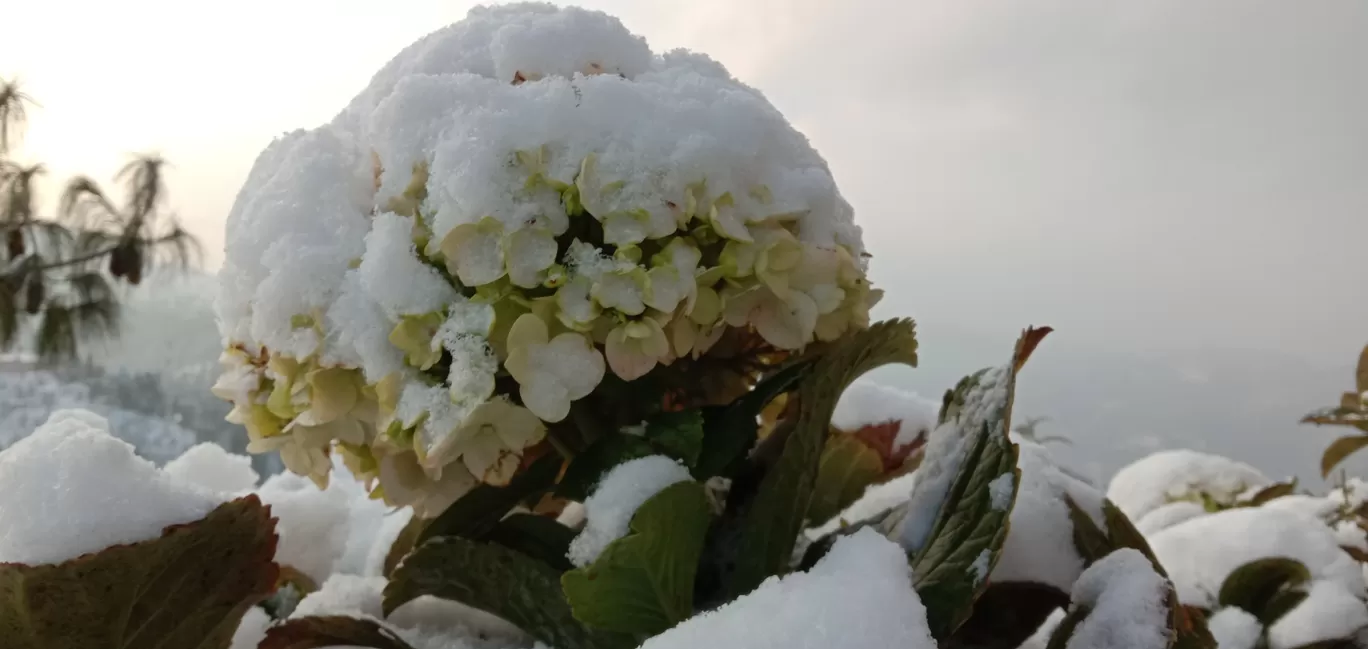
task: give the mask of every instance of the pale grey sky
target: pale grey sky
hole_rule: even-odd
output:
[[[1068,340],[1126,350],[1213,347],[1265,349],[1318,361],[1347,362],[1368,338],[1368,4],[1359,0],[1112,0],[691,0],[589,0],[577,4],[614,13],[658,51],[679,46],[707,52],[768,96],[824,153],[866,230],[875,281],[890,290],[881,312],[976,328],[1010,340],[1025,324],[1054,324]],[[390,57],[419,36],[463,17],[471,3],[429,0],[256,0],[211,4],[165,0],[81,1],[44,0],[6,8],[10,28],[0,43],[0,76],[19,75],[38,102],[20,156],[46,161],[58,180],[78,171],[108,179],[131,151],[159,150],[176,166],[169,178],[172,204],[206,243],[212,268],[219,262],[223,219],[256,154],[278,133],[328,121]]]

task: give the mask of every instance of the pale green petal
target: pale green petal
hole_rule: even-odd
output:
[[[464,285],[475,287],[490,283],[504,276],[505,267],[502,224],[491,217],[486,217],[477,223],[465,223],[453,228],[443,239],[440,246],[448,271],[457,276]]]
[[[565,385],[567,395],[570,400],[578,400],[590,394],[601,381],[605,371],[605,363],[602,356],[582,334],[567,332],[559,335],[549,343],[547,350],[546,371]]]
[[[545,270],[555,262],[557,243],[549,230],[541,227],[520,228],[506,238],[509,277],[514,285],[524,288],[532,288],[541,285]]]
[[[534,374],[528,382],[520,382],[520,396],[526,408],[542,420],[553,423],[561,421],[568,415],[571,401],[567,388],[553,376],[546,374]]]
[[[602,220],[604,243],[617,246],[634,245],[646,240],[648,232],[648,220],[638,213],[628,212],[617,212],[606,216]]]

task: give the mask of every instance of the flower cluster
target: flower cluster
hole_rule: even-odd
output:
[[[268,240],[274,228],[296,228],[282,238],[312,246],[330,237],[341,242],[324,252],[270,257],[256,247],[230,244],[222,282],[230,294],[246,284],[251,297],[220,311],[229,348],[216,394],[235,403],[231,419],[248,427],[253,452],[279,451],[288,469],[325,484],[334,451],[387,502],[434,515],[476,484],[504,485],[532,458],[556,443],[558,427],[572,425],[571,406],[595,394],[611,373],[615,384],[632,383],[681,361],[704,359],[729,331],[745,332],[773,350],[797,350],[869,325],[869,310],[881,294],[867,282],[857,231],[822,162],[765,102],[732,80],[671,68],[649,83],[628,78],[630,66],[589,61],[556,75],[521,69],[500,85],[453,75],[449,86],[473,97],[462,124],[518,122],[514,111],[483,108],[498,102],[569,125],[539,144],[489,151],[487,138],[443,133],[444,143],[392,144],[424,129],[388,125],[395,138],[372,140],[373,184],[363,220],[341,220],[334,231],[319,229],[296,202],[255,198],[274,193],[303,196],[301,176],[288,169],[289,156],[268,150],[257,165],[277,165],[275,179],[241,195],[229,225],[230,238]],[[649,123],[570,128],[597,113],[576,108],[601,96],[623,104],[622,92],[638,92],[663,112],[701,88],[717,92],[717,111],[728,108],[754,122],[737,133],[756,132],[760,119],[771,120],[773,152],[744,154],[690,115],[675,119],[712,140],[645,139]],[[548,33],[582,17],[578,10],[541,9],[520,19]],[[443,152],[484,145],[458,166]],[[387,119],[414,102],[395,101],[374,109]],[[622,40],[623,60],[636,58],[637,40]],[[344,269],[334,262],[344,249],[359,252]],[[321,152],[330,141],[320,136],[299,140]],[[338,178],[355,191],[355,176],[339,167]],[[281,313],[289,320],[289,331],[279,332]],[[397,97],[419,83],[395,87]],[[604,41],[627,38],[613,30]],[[683,59],[656,59],[660,67]]]

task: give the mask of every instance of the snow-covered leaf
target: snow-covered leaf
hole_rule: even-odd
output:
[[[883,365],[901,363],[915,367],[917,344],[913,322],[908,318],[877,323],[866,330],[847,335],[818,358],[799,386],[797,419],[784,444],[778,462],[764,476],[754,498],[747,506],[741,522],[739,545],[733,573],[724,578],[729,593],[734,596],[750,592],[767,578],[787,571],[811,500],[822,451],[830,431],[829,424],[838,399],[846,386],[865,373]]]
[[[1238,502],[1236,506],[1260,506],[1275,499],[1294,494],[1298,485],[1297,479],[1293,478],[1285,481],[1276,482],[1261,489],[1248,498]]]
[[[513,624],[537,638],[560,649],[624,649],[635,644],[631,638],[619,634],[591,631],[575,620],[561,590],[559,570],[516,551],[498,545],[456,537],[439,537],[426,542],[406,558],[395,571],[384,591],[383,610],[387,616],[404,604],[426,594],[455,601],[492,614]]]
[[[359,619],[346,616],[309,616],[289,620],[268,630],[265,639],[258,645],[258,649],[320,649],[337,646],[364,647],[375,649],[412,649],[412,647],[396,634],[373,620]]]
[[[1231,572],[1222,584],[1218,596],[1218,603],[1224,607],[1237,607],[1255,616],[1266,626],[1271,625],[1306,598],[1307,593],[1299,588],[1311,580],[1311,573],[1305,565],[1293,559],[1282,557],[1272,557],[1249,562]]]
[[[810,521],[825,521],[838,514],[862,495],[867,487],[878,479],[883,473],[884,465],[879,453],[852,435],[838,434],[829,438],[822,452],[817,478],[807,516]]]
[[[628,535],[611,543],[590,566],[565,573],[561,579],[565,594],[576,618],[593,628],[649,636],[663,631],[691,616],[695,576],[710,518],[709,508],[702,485],[696,482],[680,482],[664,489],[645,502],[633,516]]]
[[[88,649],[98,647],[136,647],[140,649],[225,649],[247,609],[272,591],[280,573],[272,561],[277,541],[269,509],[252,495],[222,504],[197,522],[167,527],[160,538],[108,548],[57,564],[30,565],[10,563],[0,564],[0,641],[6,649]]]

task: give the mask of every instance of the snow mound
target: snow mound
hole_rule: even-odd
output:
[[[1156,573],[1149,559],[1135,549],[1123,548],[1101,559],[1084,571],[1073,588],[1072,600],[1075,606],[1086,606],[1089,611],[1067,642],[1066,647],[1082,649],[1161,649],[1169,646],[1167,597],[1168,585],[1165,579]]]
[[[609,544],[627,534],[631,520],[637,509],[649,499],[671,485],[692,479],[687,469],[673,458],[657,455],[632,460],[619,465],[608,472],[584,504],[587,517],[585,527],[573,540],[567,555],[573,564],[582,567],[591,564]]]
[[[935,649],[927,626],[925,610],[912,587],[907,558],[902,548],[867,528],[837,541],[829,553],[808,572],[767,579],[758,589],[715,610],[703,613],[642,644],[640,649],[829,649],[836,646],[842,649]]]
[[[861,379],[854,382],[842,393],[832,417],[831,423],[835,428],[845,431],[854,431],[866,426],[895,422],[900,423],[899,432],[894,444],[896,448],[911,442],[922,432],[929,433],[936,426],[940,408],[940,403],[925,398],[915,393]]]
[[[276,554],[276,561],[306,574],[317,583],[321,583],[333,574],[335,566],[347,547],[352,497],[341,484],[341,480],[331,481],[328,489],[320,490],[308,479],[289,473],[270,476],[257,492],[262,501],[271,506],[272,514],[278,519],[277,530],[279,538]]]
[[[1145,535],[1151,535],[1163,530],[1191,519],[1207,515],[1209,513],[1203,505],[1188,501],[1179,501],[1169,503],[1152,510],[1135,522],[1136,529]]]
[[[1311,584],[1306,600],[1269,627],[1270,643],[1273,649],[1290,649],[1325,640],[1347,638],[1352,638],[1368,626],[1368,610],[1360,594],[1356,595],[1338,582],[1322,580]]]
[[[1339,547],[1333,531],[1317,520],[1296,513],[1266,508],[1238,508],[1215,513],[1178,524],[1147,537],[1152,549],[1174,583],[1181,603],[1211,608],[1221,585],[1233,570],[1251,561],[1264,558],[1287,557],[1305,564],[1313,578],[1336,582],[1355,595],[1363,595],[1365,586],[1362,571],[1357,563]]]
[[[1266,485],[1272,482],[1258,470],[1246,464],[1220,456],[1188,450],[1168,450],[1154,453],[1123,468],[1116,473],[1107,490],[1107,497],[1133,520],[1139,520],[1151,511],[1167,503],[1177,500],[1198,499],[1203,493],[1222,504],[1232,504],[1240,494],[1252,488]]]
[[[1249,613],[1236,607],[1227,607],[1216,612],[1208,619],[1208,628],[1216,641],[1219,649],[1254,649],[1263,632],[1263,627],[1259,620]]]
[[[60,562],[116,545],[158,538],[165,527],[200,520],[223,501],[206,490],[177,481],[135,454],[132,446],[112,436],[104,419],[85,411],[58,411],[30,435],[0,453],[0,550],[0,562],[39,564]]]
[[[251,457],[232,454],[215,444],[206,442],[198,444],[164,466],[163,470],[173,478],[202,487],[208,490],[228,494],[250,491],[255,488],[260,478],[251,465]]]

